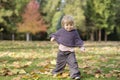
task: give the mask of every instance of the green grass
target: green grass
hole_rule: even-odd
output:
[[[64,74],[62,76],[53,77],[50,73],[51,71],[55,66],[55,61],[58,49],[58,45],[54,42],[44,41],[35,41],[31,42],[19,41],[0,41],[0,80],[15,80],[15,78],[18,80],[71,80],[69,76],[67,75],[65,77],[65,73],[66,74],[69,74],[69,70],[68,66],[66,66]],[[119,80],[120,78],[120,42],[85,42],[86,51],[85,53],[81,53],[79,49],[80,48],[77,48],[75,49],[79,67],[82,76],[82,80]]]

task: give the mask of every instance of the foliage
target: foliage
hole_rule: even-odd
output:
[[[0,22],[3,26],[2,27],[3,29],[8,31],[9,32],[15,32],[16,30],[16,23],[19,21],[20,17],[20,15],[19,17],[21,10],[22,12],[22,9],[24,6],[28,1],[29,0],[1,0],[1,1],[0,5],[1,3],[0,10]]]
[[[119,15],[120,11],[120,4],[119,6],[120,0],[116,0],[116,5],[113,6],[115,6],[116,16],[116,20],[115,20],[117,32],[120,34],[120,13]]]
[[[85,15],[86,13],[86,17],[87,23],[86,23],[88,27],[88,29],[92,31],[92,30],[94,31],[99,29],[99,30],[103,29],[105,30],[107,35],[108,35],[113,32],[113,31],[115,27],[115,21],[116,9],[115,11],[116,0],[113,1],[109,0],[105,1],[107,0],[88,0],[87,3],[86,10]]]
[[[95,8],[96,14],[97,16],[98,14],[98,17],[96,16],[98,19],[93,21],[97,21],[95,23],[97,27],[102,29],[103,28],[107,31],[107,35],[108,34],[112,33],[110,32],[113,31],[115,24],[114,26],[115,17],[114,19],[115,15],[115,12],[113,4],[114,5],[115,5],[115,1],[107,0],[109,1],[103,0],[104,1],[97,0],[99,1],[94,1]]]
[[[45,5],[41,6],[44,7],[42,9],[42,13],[47,14],[45,15],[45,19],[51,26],[51,22],[54,15],[59,5],[60,0],[54,0],[56,1],[48,0],[44,0],[46,1],[41,2],[43,1],[40,2]]]
[[[38,8],[39,10],[39,5],[37,1],[33,0],[31,0],[28,4],[25,10],[25,11],[22,16],[23,20],[22,22],[18,24],[18,31],[21,32],[33,33],[34,34],[41,31],[46,31],[46,25],[45,25],[41,15],[39,13]]]
[[[47,30],[48,34],[49,34],[56,31],[57,29],[57,25],[59,20],[61,16],[61,12],[58,11],[60,3],[60,0],[54,0],[56,1],[48,0],[42,0],[41,3],[41,7],[42,5],[41,11],[43,14],[43,16],[45,20],[49,27],[48,28],[48,32]]]
[[[61,17],[60,17],[62,14],[60,11],[55,13],[55,15],[53,16],[53,18],[52,18],[52,24],[51,27],[50,26],[48,32],[49,34],[53,32],[56,32],[57,29],[62,26],[60,24],[62,23],[60,21],[61,20]],[[60,24],[59,24],[60,23]]]

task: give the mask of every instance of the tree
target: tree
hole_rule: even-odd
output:
[[[115,24],[114,20],[115,22],[115,10],[114,9],[115,1],[107,0],[108,1],[104,0],[103,1],[99,1],[99,3],[100,3],[98,7],[102,7],[98,10],[96,10],[96,12],[99,16],[98,23],[97,22],[98,27],[97,25],[98,29],[104,29],[105,31],[105,38],[104,38],[106,42],[107,40],[107,35],[109,35],[112,31],[113,33],[113,30],[115,26],[114,24]],[[101,35],[99,38],[99,42],[101,38],[100,39]]]
[[[115,26],[114,25],[115,15],[114,6],[112,5],[115,5],[115,1],[107,0],[89,0],[88,2],[87,0],[87,5],[91,7],[87,7],[88,11],[91,11],[91,13],[87,12],[87,16],[90,16],[86,18],[89,18],[87,19],[91,21],[91,23],[93,23],[95,28],[93,29],[98,29],[98,40],[101,41],[101,29],[104,29],[105,31],[105,40],[107,40],[107,35],[111,33],[113,30]]]
[[[115,9],[116,13],[115,17],[116,15],[115,20],[115,26],[118,36],[119,41],[120,39],[120,3],[119,5],[120,1],[120,0],[115,0],[116,2]]]
[[[49,27],[48,34],[53,33],[51,32],[56,32],[56,30],[60,27],[61,27],[59,23],[60,23],[59,19],[60,21],[60,16],[63,14],[59,11],[55,13],[52,19],[51,23],[51,27]]]
[[[42,31],[46,31],[47,28],[45,24],[44,23],[43,19],[39,12],[39,3],[35,0],[31,0],[27,5],[25,11],[22,15],[22,19],[24,20],[20,23],[18,23],[18,31],[21,32],[25,32],[26,34],[26,40],[29,41],[30,37],[30,33],[35,34],[38,32]]]
[[[93,41],[94,41],[94,34],[96,29],[95,24],[93,20],[95,16],[95,10],[93,9],[94,5],[92,0],[87,0],[85,9],[86,23],[87,28],[88,36],[90,35],[90,40]]]
[[[57,13],[57,8],[59,7],[60,1],[61,0],[53,0],[55,1],[51,0],[43,0],[40,2],[44,5],[41,6],[44,8],[41,8],[43,14],[45,14],[45,16],[44,16],[46,21],[48,22],[46,23],[50,23],[51,26],[51,22],[53,17],[55,13],[56,11]]]
[[[22,11],[22,9],[24,6],[28,1],[29,0],[1,0],[0,3],[0,21],[1,27],[2,31],[1,29],[2,32],[1,33],[6,31],[11,34],[12,34],[12,40],[14,40],[14,36],[15,38],[14,33],[16,33],[16,23],[19,22],[20,18],[19,14],[20,15]]]
[[[5,0],[1,0],[0,3],[0,24],[2,24],[2,28],[1,26],[0,28],[4,29],[5,27],[3,26],[7,26],[7,23],[6,18],[11,17],[13,13],[13,11],[9,9],[8,8],[9,5],[6,4],[11,1],[6,2],[8,1]]]
[[[41,4],[42,8],[40,9],[42,14],[43,14],[45,20],[49,26],[47,31],[49,35],[51,32],[55,32],[57,29],[57,24],[59,20],[59,19],[61,16],[61,12],[59,12],[60,4],[60,0],[53,0],[55,1],[51,0],[41,0]]]

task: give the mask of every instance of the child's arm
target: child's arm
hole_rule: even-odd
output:
[[[60,29],[56,32],[51,34],[50,37],[51,38],[50,41],[52,41],[56,40],[56,42],[59,37],[61,32],[61,29]]]
[[[76,35],[75,39],[76,45],[80,47],[80,50],[81,52],[85,52],[85,49],[83,41],[80,37],[77,31],[76,30]]]
[[[75,41],[75,45],[79,47],[82,47],[84,45],[83,41],[80,37],[76,29],[75,34],[75,39],[74,37]]]

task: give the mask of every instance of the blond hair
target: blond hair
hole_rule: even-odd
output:
[[[73,25],[74,27],[74,21],[73,17],[69,15],[65,15],[65,17],[64,15],[61,21],[62,28],[63,27],[64,27],[65,24],[69,25]]]

